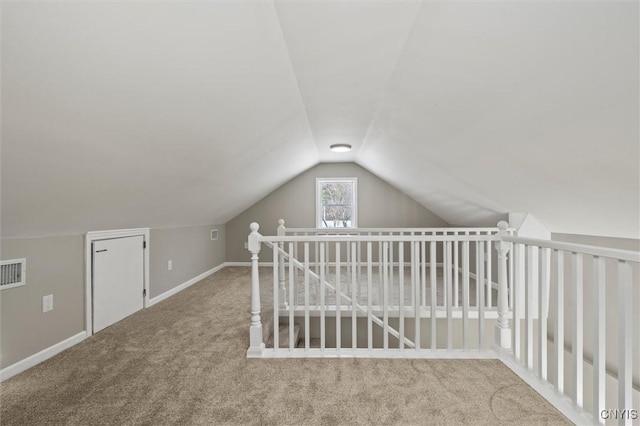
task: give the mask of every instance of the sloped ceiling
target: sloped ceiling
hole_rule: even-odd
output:
[[[638,238],[640,232],[639,71],[639,14],[637,2],[395,2],[373,1],[329,2],[300,1],[228,2],[48,2],[6,2],[2,6],[2,237],[37,236],[139,226],[175,226],[225,222],[292,177],[322,161],[354,161],[409,194],[450,223],[461,225],[492,225],[507,212],[530,212],[555,232]],[[328,152],[328,145],[340,142],[353,144],[352,152],[340,155]]]

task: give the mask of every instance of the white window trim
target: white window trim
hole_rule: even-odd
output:
[[[316,228],[329,229],[353,229],[358,227],[357,223],[358,213],[357,207],[358,203],[357,178],[355,177],[344,177],[340,178],[316,178]],[[353,211],[352,226],[345,228],[321,228],[322,213],[322,204],[320,194],[321,193],[320,186],[322,182],[344,182],[353,183]]]

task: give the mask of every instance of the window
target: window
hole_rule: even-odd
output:
[[[317,178],[316,183],[316,228],[353,228],[357,227],[357,178]]]

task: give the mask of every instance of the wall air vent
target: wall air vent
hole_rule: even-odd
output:
[[[3,290],[25,285],[26,283],[26,259],[22,259],[4,260],[0,262],[0,290]]]
[[[218,229],[212,229],[211,232],[210,236],[212,241],[214,240],[218,240]]]

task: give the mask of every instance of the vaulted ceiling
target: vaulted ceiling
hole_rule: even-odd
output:
[[[531,212],[552,231],[637,238],[640,232],[639,2],[275,1],[229,2],[15,2],[2,3],[2,237],[47,235],[136,226],[174,226],[226,222],[284,182],[321,161],[354,161],[402,190],[454,225],[488,225],[509,212]],[[341,141],[355,147],[349,154],[332,154],[327,146]]]

